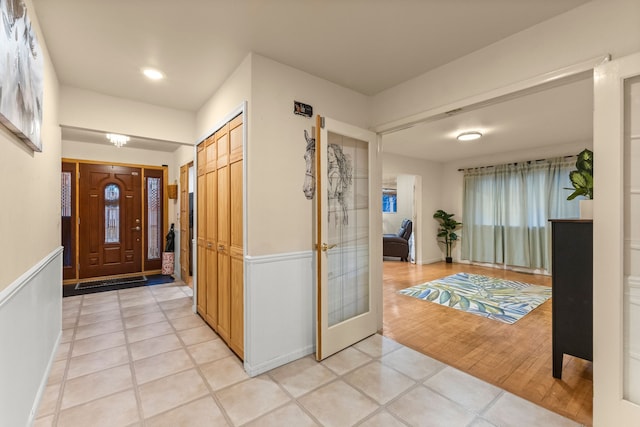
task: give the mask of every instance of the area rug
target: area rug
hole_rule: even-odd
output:
[[[551,288],[527,283],[467,273],[458,273],[453,275],[411,287],[398,291],[398,293],[446,306],[484,317],[512,324],[530,312],[551,297]]]
[[[158,275],[138,276],[126,278],[106,280],[73,284],[69,284],[63,285],[63,297],[66,297],[93,293],[125,289],[143,286],[150,286],[160,284],[171,283],[175,281],[174,276],[157,274]]]

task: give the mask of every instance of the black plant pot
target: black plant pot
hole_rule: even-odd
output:
[[[452,257],[447,257],[446,258],[445,257],[446,263],[452,263]]]

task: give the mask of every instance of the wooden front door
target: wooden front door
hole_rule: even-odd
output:
[[[80,164],[80,205],[79,209],[80,225],[79,259],[80,265],[79,277],[84,278],[142,272],[142,208],[141,204],[142,176],[140,168],[97,164]]]

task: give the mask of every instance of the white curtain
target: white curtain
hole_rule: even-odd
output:
[[[569,172],[575,168],[575,158],[556,158],[534,162],[525,162],[465,170],[464,179],[462,243],[462,259],[472,261],[540,269],[550,271],[550,228],[549,219],[562,218],[577,218],[579,214],[578,200],[570,201],[566,200],[571,191],[563,188],[570,187]]]

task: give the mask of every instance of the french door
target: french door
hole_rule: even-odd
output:
[[[316,359],[321,360],[376,332],[379,310],[378,291],[381,281],[380,224],[381,210],[380,185],[374,185],[377,181],[373,172],[378,170],[378,163],[376,135],[371,132],[327,118],[318,117],[316,128],[316,242],[317,310]]]
[[[594,278],[594,426],[637,426],[640,419],[640,52],[596,67],[594,73]]]

